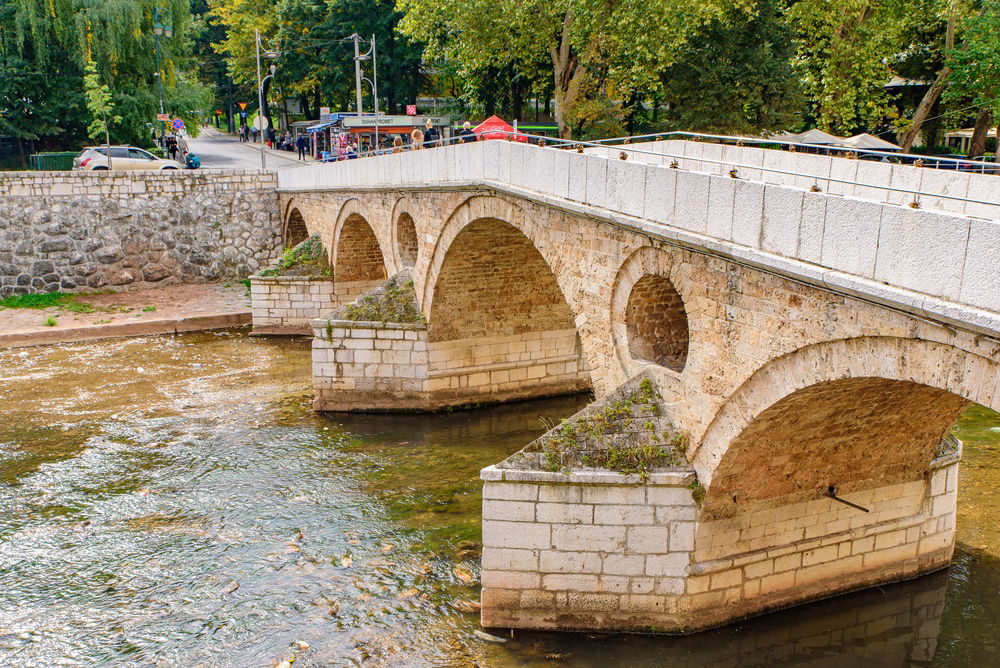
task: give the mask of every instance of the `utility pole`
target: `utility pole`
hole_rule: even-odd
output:
[[[259,30],[255,29],[256,59],[256,68],[258,92],[258,100],[259,104],[257,118],[262,120],[263,116],[263,95],[261,79],[260,42]],[[263,122],[259,120],[255,123],[258,125],[260,144],[261,168],[266,170],[266,160],[264,148],[264,135]]]
[[[373,94],[374,102],[375,124],[375,150],[379,151],[379,128],[378,121],[379,117],[378,102],[377,74],[376,51],[376,47],[375,34],[372,34],[371,49],[373,68]]]

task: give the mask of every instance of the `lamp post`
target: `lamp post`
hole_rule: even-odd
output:
[[[258,105],[257,123],[260,134],[260,147],[261,163],[262,169],[266,169],[266,155],[264,149],[264,138],[266,118],[263,115],[264,106],[263,93],[263,83],[268,79],[273,77],[276,67],[272,64],[270,67],[271,72],[262,82],[261,75],[261,59],[262,55],[267,58],[277,58],[280,54],[277,52],[266,51],[262,54],[259,30],[255,30],[256,54],[257,83],[258,87]]]
[[[375,118],[375,146],[378,147],[379,134],[378,115],[377,67],[376,56],[376,44],[375,35],[372,34],[371,41],[371,45],[368,51],[364,54],[359,55],[358,48],[359,36],[355,33],[352,37],[354,38],[355,50],[355,65],[357,84],[358,117],[362,116],[362,100],[360,84],[361,79],[368,81],[372,88],[373,92],[373,102]],[[361,61],[372,60],[373,68],[373,80],[369,80],[361,75]]]
[[[172,37],[172,26],[168,19],[163,18],[167,11],[157,7],[154,10],[154,41],[156,54],[157,68],[156,76],[158,85],[159,105],[159,114],[164,114],[163,92],[159,38],[161,35],[167,38]],[[165,132],[164,121],[160,119],[161,132],[160,136],[161,146],[162,148]]]

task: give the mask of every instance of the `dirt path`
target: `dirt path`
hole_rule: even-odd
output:
[[[16,347],[114,337],[169,333],[246,325],[251,324],[249,297],[242,283],[224,284],[192,284],[129,292],[79,295],[75,303],[84,305],[73,310],[65,305],[41,309],[0,309],[0,347]]]

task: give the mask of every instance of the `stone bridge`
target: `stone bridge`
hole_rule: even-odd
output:
[[[583,465],[556,436],[484,472],[483,623],[488,626],[691,631],[811,599],[933,571],[949,564],[953,548],[959,446],[946,435],[969,401],[1000,409],[1000,181],[989,175],[949,174],[913,167],[746,148],[670,141],[580,152],[502,142],[485,142],[280,172],[279,197],[288,242],[318,233],[331,256],[332,288],[255,287],[254,303],[289,301],[289,317],[313,318],[315,406],[322,410],[426,409],[592,390],[597,399],[589,414],[568,423],[578,434],[599,411],[618,416],[649,408],[649,431],[669,433],[684,455],[671,466],[638,473]],[[326,314],[406,270],[424,320],[410,323],[353,322]]]

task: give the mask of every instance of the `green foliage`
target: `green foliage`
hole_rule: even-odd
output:
[[[659,77],[664,93],[662,100],[669,108],[663,113],[667,128],[691,131],[736,134],[785,129],[798,124],[797,115],[804,103],[797,74],[792,65],[794,49],[791,29],[783,17],[781,0],[758,0],[750,12],[733,7],[706,23],[690,38],[673,63],[659,70]]]
[[[63,293],[55,292],[41,293],[10,296],[0,300],[0,308],[20,309],[42,309],[57,306],[62,302],[71,296]]]
[[[686,462],[685,450],[688,442],[686,433],[669,431],[659,434],[655,418],[659,416],[659,396],[652,381],[644,377],[635,390],[614,402],[590,411],[575,419],[564,420],[555,428],[550,428],[549,433],[525,451],[542,453],[546,469],[555,472],[577,463],[585,466],[610,470],[625,474],[636,474],[644,480],[656,469],[683,466]]]
[[[690,483],[688,487],[691,491],[692,499],[699,508],[701,507],[705,499],[706,491],[703,485],[696,479]]]
[[[93,61],[89,61],[85,67],[84,83],[85,103],[91,119],[87,129],[89,137],[96,140],[103,139],[110,144],[109,133],[111,125],[121,123],[122,117],[112,113],[114,109],[111,92],[108,86],[101,84],[96,65]]]
[[[386,282],[384,286],[373,292],[362,296],[355,303],[346,305],[342,310],[342,315],[345,320],[360,322],[383,322],[419,324],[425,322],[417,304],[413,282],[408,279],[402,281],[394,277]]]
[[[48,316],[43,323],[45,327],[53,327],[59,324],[56,318],[52,316]]]
[[[152,123],[158,110],[156,53],[153,30],[154,7],[160,7],[166,22],[173,27],[173,36],[159,38],[166,111],[184,119],[192,133],[196,133],[204,102],[211,100],[204,86],[197,81],[190,56],[191,4],[189,0],[0,0],[0,125],[0,132],[26,140],[39,140],[48,146],[75,149],[85,143],[85,134],[95,138],[103,134],[101,124],[109,125],[111,143],[150,144],[148,123]]]
[[[986,2],[981,13],[967,19],[963,24],[963,38],[960,46],[947,53],[948,62],[952,70],[949,84],[942,97],[947,101],[956,101],[973,106],[992,110],[995,116],[1000,116],[1000,46],[1000,3]]]
[[[330,277],[332,273],[321,239],[318,235],[314,235],[294,248],[286,248],[274,267],[260,271],[257,275],[262,277],[286,275],[287,274]]]

